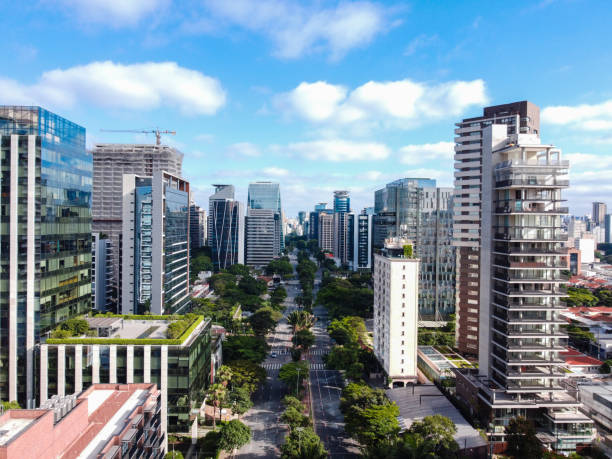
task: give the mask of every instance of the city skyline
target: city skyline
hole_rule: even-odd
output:
[[[192,184],[195,201],[204,208],[216,182],[236,185],[236,198],[245,203],[248,183],[256,179],[280,182],[286,215],[293,216],[320,201],[331,202],[334,189],[348,189],[355,210],[372,205],[373,192],[388,182],[405,177],[435,178],[439,186],[452,186],[454,121],[479,115],[483,106],[528,99],[542,108],[543,142],[554,140],[565,152],[570,165],[569,213],[581,215],[591,212],[591,201],[605,201],[612,189],[606,178],[612,176],[609,129],[612,120],[611,97],[604,78],[584,69],[608,67],[612,58],[600,38],[611,15],[605,2],[562,1],[522,2],[495,6],[480,2],[475,9],[446,3],[438,5],[364,2],[356,4],[322,2],[309,6],[273,2],[233,1],[231,6],[213,0],[201,4],[164,0],[136,3],[127,8],[115,1],[97,2],[59,0],[26,6],[11,4],[2,20],[9,33],[7,45],[17,57],[18,65],[5,67],[0,75],[0,90],[4,103],[38,104],[86,127],[88,147],[100,142],[153,143],[155,139],[142,134],[102,133],[99,129],[139,129],[156,127],[177,131],[176,136],[164,136],[162,141],[184,152],[185,179]],[[569,28],[574,32],[550,39],[550,30]],[[530,46],[516,47],[527,33]],[[518,71],[517,58],[523,69],[539,69],[531,72]],[[503,29],[504,39],[490,43]],[[596,172],[588,170],[594,164],[600,166]]]

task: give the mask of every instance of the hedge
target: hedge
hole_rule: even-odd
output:
[[[77,338],[55,339],[51,338],[46,340],[46,344],[76,344],[95,345],[95,344],[108,345],[181,345],[199,324],[204,320],[204,316],[198,316],[191,324],[178,339],[132,339],[110,338]],[[173,316],[156,316],[158,317],[162,317],[166,320]],[[125,318],[130,316],[120,316]],[[142,316],[133,316],[137,318]]]

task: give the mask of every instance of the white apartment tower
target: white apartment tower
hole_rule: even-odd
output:
[[[374,255],[374,354],[390,379],[392,387],[402,387],[407,383],[417,381],[418,284],[419,260],[411,257],[409,253],[405,252],[406,247],[412,247],[411,241],[399,238],[385,240],[385,247],[381,252]]]
[[[318,236],[319,246],[321,250],[333,253],[334,251],[334,217],[333,213],[321,212],[318,216]]]

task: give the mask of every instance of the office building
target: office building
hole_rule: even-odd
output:
[[[190,249],[198,249],[203,247],[206,245],[207,229],[207,220],[206,211],[198,206],[192,201],[190,205]]]
[[[407,383],[416,383],[417,379],[418,286],[419,260],[411,257],[410,253],[406,248],[411,246],[411,241],[399,238],[387,239],[383,249],[374,255],[375,268],[373,277],[374,287],[374,353],[390,381],[390,387],[403,387]]]
[[[286,232],[284,229],[284,215],[282,211],[281,200],[280,187],[278,183],[261,181],[257,182],[249,183],[248,194],[248,198],[247,207],[253,209],[266,209],[275,211],[279,214],[280,236],[280,251],[284,250],[285,245],[284,238]]]
[[[115,300],[117,297],[115,290],[116,283],[113,278],[113,267],[112,258],[113,254],[111,241],[105,234],[93,233],[92,256],[92,268],[91,272],[92,282],[92,305],[95,310],[99,312],[118,312]]]
[[[334,206],[333,208],[334,212],[350,212],[350,199],[348,191],[341,190],[339,191],[334,191]]]
[[[580,252],[581,263],[593,263],[595,259],[595,255],[596,241],[591,235],[585,234],[582,237],[576,240],[576,247]]]
[[[612,214],[606,214],[604,221],[605,234],[604,235],[604,242],[607,243],[612,243]]]
[[[211,249],[213,266],[215,270],[227,269],[234,264],[244,264],[244,213],[242,204],[234,199],[235,190],[233,185],[214,185],[215,193],[209,197],[208,236]]]
[[[341,265],[347,265],[352,264],[354,247],[354,231],[355,215],[351,212],[333,212],[333,254],[339,261]]]
[[[368,209],[363,209],[362,213],[354,217],[355,219],[353,237],[353,246],[352,267],[353,271],[371,270],[372,266],[372,240],[373,218],[372,212],[368,214]]]
[[[190,305],[189,274],[189,182],[163,171],[156,171],[152,177],[143,177],[125,173],[123,183],[123,218],[122,309],[123,314],[141,314],[148,312],[155,314],[172,314],[185,312]]]
[[[117,293],[117,297],[112,300],[121,306],[122,278],[122,258],[123,174],[130,174],[145,177],[152,177],[156,171],[164,171],[175,176],[181,176],[183,154],[177,150],[166,145],[142,144],[105,144],[101,143],[95,145],[92,151],[93,157],[93,177],[92,228],[93,232],[105,234],[110,241],[112,252],[111,256],[113,273],[111,278],[115,281],[114,289]]]
[[[93,338],[84,336],[67,339],[50,339],[38,347],[39,378],[38,393],[42,404],[56,396],[61,397],[82,391],[94,384],[156,384],[160,391],[161,399],[161,427],[163,432],[188,432],[197,420],[192,416],[193,410],[199,410],[203,402],[206,389],[210,383],[211,361],[211,321],[200,316],[182,318],[189,321],[181,336],[175,339],[168,339],[168,326],[182,316],[162,320],[155,316],[136,320],[121,316],[109,317],[87,317],[89,328],[97,333],[97,337]]]
[[[111,458],[138,457],[150,459],[164,457],[166,450],[166,433],[160,427],[160,396],[156,384],[95,384],[83,393],[54,398],[44,403],[41,408],[30,410],[9,410],[0,417],[0,457],[4,459],[29,457],[43,459],[68,458]]]
[[[266,209],[256,209],[248,208],[247,213],[245,227],[246,240],[245,243],[246,265],[256,267],[264,267],[271,261],[280,255],[280,214],[274,210]]]
[[[457,327],[457,345],[460,352],[475,355],[478,351],[478,330],[480,302],[480,258],[481,188],[482,176],[481,169],[483,153],[482,146],[482,133],[487,126],[501,124],[508,125],[508,134],[523,133],[539,134],[539,107],[527,101],[513,103],[483,108],[483,116],[465,119],[456,124],[455,135],[455,194],[453,200],[454,217],[453,224],[453,245],[457,248],[456,305]]]
[[[390,183],[375,192],[375,207],[373,243],[374,248],[382,248],[387,237],[402,237],[413,241],[415,254],[420,260],[419,289],[419,321],[446,321],[455,311],[455,272],[456,260],[455,249],[452,244],[453,190],[448,188],[437,188],[435,180],[419,178],[403,178]]]
[[[334,249],[334,214],[330,212],[325,212],[321,211],[318,215],[318,234],[319,248],[323,251],[330,253],[333,253]]]
[[[36,406],[33,390],[34,380],[34,346],[60,322],[91,310],[91,223],[92,159],[85,147],[85,129],[40,107],[12,106],[0,106],[0,149],[2,195],[0,208],[4,224],[0,228],[0,267],[4,278],[0,285],[0,400],[18,401],[21,406],[28,408]]]
[[[592,422],[579,411],[580,404],[563,383],[567,377],[561,366],[565,364],[559,353],[565,350],[567,336],[561,327],[565,322],[558,314],[565,308],[561,301],[566,294],[564,287],[568,279],[562,272],[567,266],[562,258],[567,256],[563,245],[567,236],[562,230],[561,219],[569,210],[562,205],[561,189],[567,188],[568,161],[562,160],[561,151],[552,145],[542,144],[537,133],[521,134],[506,124],[491,124],[482,130],[481,197],[479,233],[481,246],[479,271],[479,370],[469,370],[457,375],[457,394],[468,401],[477,393],[479,418],[484,425],[493,424],[492,441],[505,442],[505,427],[512,418],[523,416],[537,424],[542,432],[539,436],[544,445],[565,454],[576,450],[577,445],[591,443]]]
[[[300,225],[304,225],[306,221],[306,212],[304,211],[299,211],[298,214],[298,222]]]
[[[567,254],[566,262],[567,264],[567,268],[572,276],[576,276],[581,274],[581,251],[576,248],[566,248]]]
[[[595,226],[604,226],[605,220],[605,216],[607,212],[607,207],[605,203],[601,202],[593,202],[593,211],[592,220]]]
[[[319,226],[319,222],[318,218],[320,213],[329,209],[326,209],[327,203],[320,203],[315,206],[314,211],[309,213],[309,239],[314,240],[319,240],[318,232]]]

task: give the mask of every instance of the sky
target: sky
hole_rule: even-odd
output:
[[[612,202],[612,7],[608,0],[456,1],[349,1],[316,0],[309,2],[270,0],[0,0],[5,62],[0,68],[0,104],[39,104],[87,128],[88,146],[100,142],[155,142],[154,136],[135,133],[107,133],[101,129],[150,130],[156,127],[177,132],[162,139],[184,153],[183,174],[190,182],[195,201],[206,209],[213,182],[235,184],[238,198],[245,201],[248,182],[259,180],[279,181],[285,213],[290,218],[320,202],[333,203],[333,190],[350,190],[353,210],[373,205],[374,191],[401,177],[435,178],[440,186],[453,186],[453,124],[463,118],[481,115],[484,106],[527,99],[541,107],[541,141],[557,145],[571,162],[570,189],[565,192],[572,214],[590,214],[592,201]]]

